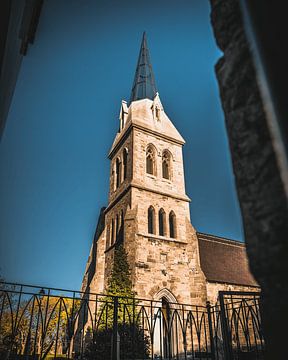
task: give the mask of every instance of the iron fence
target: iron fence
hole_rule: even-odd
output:
[[[229,359],[263,359],[264,346],[259,309],[259,293],[220,292],[217,305],[198,306],[160,301],[103,295],[17,284],[0,283],[0,360],[33,359],[56,359],[65,358],[70,359],[97,360],[156,359],[167,360],[210,359],[214,360]]]

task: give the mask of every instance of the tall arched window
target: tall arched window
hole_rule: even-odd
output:
[[[126,148],[124,148],[123,151],[123,179],[124,181],[127,177],[127,164],[128,152]]]
[[[111,226],[109,223],[107,226],[107,233],[106,244],[106,248],[107,250],[110,246],[111,242]]]
[[[169,234],[171,238],[176,238],[176,217],[174,212],[172,210],[169,214]]]
[[[120,219],[120,227],[123,226],[124,222],[124,214],[123,210],[121,210]]]
[[[119,242],[122,242],[124,237],[124,213],[122,209],[121,212],[119,216],[118,234],[118,238],[117,238]]]
[[[117,189],[120,185],[121,181],[121,163],[119,158],[117,158],[116,161],[116,187]]]
[[[148,233],[153,234],[155,234],[155,211],[153,207],[151,205],[148,210]]]
[[[114,220],[115,219],[112,219],[111,224],[111,235],[110,246],[113,245],[115,236]]]
[[[166,234],[166,216],[165,211],[161,208],[159,211],[159,235],[161,236],[165,236]]]
[[[155,148],[154,150],[153,146],[149,145],[146,150],[146,172],[149,174],[155,175],[156,174],[155,159]]]
[[[162,155],[162,177],[166,179],[171,179],[171,154],[166,150],[165,150]]]
[[[119,217],[117,214],[116,219],[116,237],[117,239],[117,235],[119,230]]]

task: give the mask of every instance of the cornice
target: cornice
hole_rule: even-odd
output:
[[[191,200],[187,195],[183,196],[179,196],[174,194],[169,193],[160,191],[145,187],[136,183],[131,182],[127,187],[123,190],[110,202],[105,210],[104,209],[105,214],[118,202],[127,194],[130,189],[134,188],[157,194],[164,196],[166,196],[174,199],[183,201],[188,202],[192,201]]]
[[[173,138],[156,131],[145,127],[146,126],[141,126],[140,124],[136,124],[131,122],[127,128],[119,138],[111,150],[108,155],[108,158],[111,159],[126,139],[130,133],[133,128],[143,131],[145,133],[152,134],[152,135],[160,137],[178,145],[183,145],[186,143],[183,141],[177,140]]]

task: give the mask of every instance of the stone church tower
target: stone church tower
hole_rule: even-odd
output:
[[[115,247],[118,243],[123,242],[131,269],[133,287],[137,297],[160,300],[164,297],[167,301],[203,305],[208,298],[207,285],[211,279],[216,290],[226,289],[229,284],[252,286],[257,285],[249,273],[244,246],[234,241],[203,234],[197,234],[190,221],[189,198],[185,191],[184,168],[182,150],[185,141],[166,114],[157,91],[148,51],[146,37],[144,33],[137,65],[130,101],[122,101],[120,112],[120,125],[109,154],[110,166],[110,186],[108,207],[102,209],[82,284],[82,291],[98,293],[103,293],[112,268]],[[227,264],[234,257],[241,261],[241,270],[234,277],[231,271],[233,264]],[[216,260],[213,256],[213,251],[218,251],[219,264],[216,268],[209,258]],[[201,247],[206,257],[200,255]],[[225,256],[225,261],[221,261],[221,256]]]

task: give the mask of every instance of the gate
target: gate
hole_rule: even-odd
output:
[[[0,360],[45,359],[122,360],[158,359],[165,360],[180,360],[201,359],[222,360],[263,359],[264,345],[259,308],[259,293],[243,292],[219,292],[219,298],[216,305],[199,306],[143,299],[112,296],[19,284],[0,283]]]
[[[220,291],[217,304],[208,310],[210,319],[211,335],[211,343],[213,350],[213,359],[237,360],[246,359],[264,359],[264,339],[261,326],[260,305],[260,292],[254,292]]]

